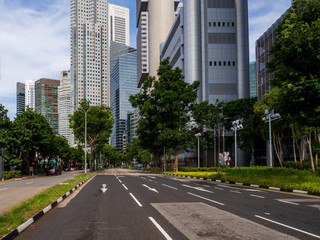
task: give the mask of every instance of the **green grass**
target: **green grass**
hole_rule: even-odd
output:
[[[305,171],[286,168],[257,167],[239,167],[237,168],[228,168],[223,170],[219,170],[210,172],[206,171],[200,172],[166,172],[166,173],[178,175],[189,176],[218,180],[237,182],[248,184],[252,184],[269,187],[275,187],[282,188],[286,190],[294,190],[292,189],[307,191],[313,193],[320,193],[320,178],[319,173],[315,173],[311,171]]]
[[[16,228],[30,218],[50,204],[56,200],[64,194],[72,189],[81,182],[85,179],[93,175],[93,173],[89,173],[91,174],[86,174],[78,175],[70,179],[63,182],[65,184],[58,184],[36,195],[28,200],[13,208],[8,212],[0,216],[0,238]]]

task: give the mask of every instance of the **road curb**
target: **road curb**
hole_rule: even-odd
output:
[[[19,235],[27,228],[52,209],[54,208],[65,199],[72,193],[77,189],[83,184],[89,180],[89,179],[93,178],[96,174],[93,175],[87,178],[80,183],[72,189],[60,197],[55,201],[49,205],[22,224],[5,236],[0,239],[3,240],[11,240],[18,236]]]
[[[257,188],[273,190],[283,192],[295,193],[300,194],[314,196],[320,196],[320,193],[311,193],[307,191],[298,190],[292,189],[286,189],[268,186],[254,185],[256,184],[240,183],[231,181],[227,181],[215,179],[209,179],[197,177],[189,176],[177,175],[173,174],[157,173],[158,174],[166,175],[171,176],[180,177],[197,179],[201,180],[210,181],[221,183],[233,184],[236,185],[252,187]],[[148,172],[147,170],[146,172]]]

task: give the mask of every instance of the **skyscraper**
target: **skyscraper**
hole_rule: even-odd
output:
[[[124,136],[127,130],[127,116],[128,112],[132,112],[133,108],[128,100],[130,96],[140,92],[136,85],[137,81],[137,55],[136,50],[132,48],[122,44],[111,42],[110,57],[112,65],[111,80],[111,106],[115,121],[112,132],[111,137],[111,144],[117,148],[117,151],[122,151],[124,147]]]
[[[59,135],[65,138],[68,142],[70,146],[74,144],[74,137],[72,131],[69,126],[69,115],[73,114],[74,106],[73,99],[74,89],[72,84],[71,83],[70,74],[70,70],[68,71],[64,71],[60,72],[60,85],[58,88],[58,99],[59,129]]]
[[[249,51],[248,28],[248,5],[247,0],[227,0],[221,1],[199,0],[189,0],[184,2],[179,12],[165,41],[161,45],[161,60],[170,56],[170,64],[183,70],[186,82],[200,81],[199,94],[199,102],[208,101],[213,104],[217,101],[230,101],[239,99],[249,97]]]
[[[16,112],[17,114],[21,114],[25,108],[25,84],[20,82],[18,82],[17,85],[17,107]]]
[[[34,81],[30,80],[26,80],[25,89],[25,105],[26,109],[28,107],[34,109],[35,107],[35,98]]]
[[[43,78],[38,80],[35,83],[35,111],[43,115],[49,123],[50,125],[57,134],[59,130],[58,119],[58,86],[60,85],[60,81],[59,80],[47,79]]]
[[[109,63],[109,44],[110,40],[109,33],[114,37],[116,41],[126,41],[130,38],[126,31],[127,26],[126,22],[130,17],[124,18],[124,11],[120,11],[121,7],[109,6],[114,11],[110,11],[110,20],[108,14],[108,5],[106,0],[71,0],[71,74],[74,87],[74,106],[76,110],[80,101],[85,98],[90,101],[92,105],[99,105],[103,104],[109,107],[110,103],[110,83],[109,78],[110,74]],[[125,35],[123,34],[123,23]],[[119,35],[121,39],[118,39]]]
[[[136,10],[137,14],[136,19],[136,25],[138,29],[137,40],[138,86],[139,87],[141,86],[148,76],[157,76],[157,72],[160,62],[160,55],[159,46],[166,38],[174,21],[175,15],[175,11],[180,1],[181,0],[136,0]]]

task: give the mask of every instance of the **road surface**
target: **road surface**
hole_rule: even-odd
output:
[[[17,239],[67,239],[107,239],[118,240],[135,239],[141,240],[164,239],[280,239],[320,239],[320,198],[291,194],[198,180],[152,174],[129,170],[116,169],[105,171],[94,178],[76,195],[71,196],[62,204],[44,216],[20,235]]]

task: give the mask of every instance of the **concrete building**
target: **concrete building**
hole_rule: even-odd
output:
[[[136,85],[137,81],[137,55],[136,50],[124,45],[116,44],[111,45],[117,47],[111,48],[111,59],[114,64],[111,74],[111,106],[114,117],[115,122],[113,126],[111,137],[111,145],[116,146],[118,152],[123,151],[126,140],[124,142],[124,135],[127,136],[127,113],[133,111],[131,104],[128,100],[130,96],[140,92]],[[119,55],[119,53],[125,51],[127,52]],[[116,57],[118,59],[114,62]]]
[[[17,82],[17,98],[16,107],[17,105],[16,112],[17,114],[21,114],[25,108],[25,84],[20,82]]]
[[[53,130],[57,133],[59,132],[58,115],[58,86],[60,86],[60,81],[51,79],[42,78],[36,81],[35,82],[35,111],[43,115],[49,123]]]
[[[108,5],[106,0],[71,0],[71,74],[74,87],[74,108],[77,109],[79,103],[82,99],[86,99],[90,101],[92,105],[99,105],[103,104],[110,107],[110,83],[109,78],[110,74],[109,61],[109,44],[111,35],[117,41],[123,41],[127,43],[129,40],[128,29],[128,11],[121,7],[110,5],[110,16],[108,16]]]
[[[256,97],[257,95],[257,86],[256,69],[256,62],[254,61],[255,62],[250,62],[250,97]]]
[[[70,75],[70,70],[68,71],[64,71],[60,72],[60,85],[58,88],[58,99],[59,129],[59,135],[65,138],[68,142],[70,146],[74,145],[75,143],[74,134],[73,136],[72,129],[68,126],[70,125],[69,120],[69,115],[73,114],[74,110],[74,101],[73,103],[74,88],[71,82]]]
[[[249,97],[249,50],[248,27],[248,5],[247,0],[226,0],[222,1],[204,0],[189,0],[184,2],[182,7],[177,16],[165,41],[161,46],[161,60],[170,57],[170,64],[183,70],[186,82],[200,81],[199,96],[199,101],[208,101],[214,104],[216,100],[223,101],[229,101]]]
[[[30,108],[34,109],[35,107],[35,98],[34,81],[30,80],[26,80],[25,87],[25,108],[29,107]]]
[[[175,17],[175,12],[180,0],[136,0],[136,25],[138,29],[137,38],[137,52],[138,60],[137,58],[138,68],[138,87],[141,87],[142,84],[148,76],[157,76],[157,72],[160,62],[160,57],[159,46],[166,38],[169,32]]]

